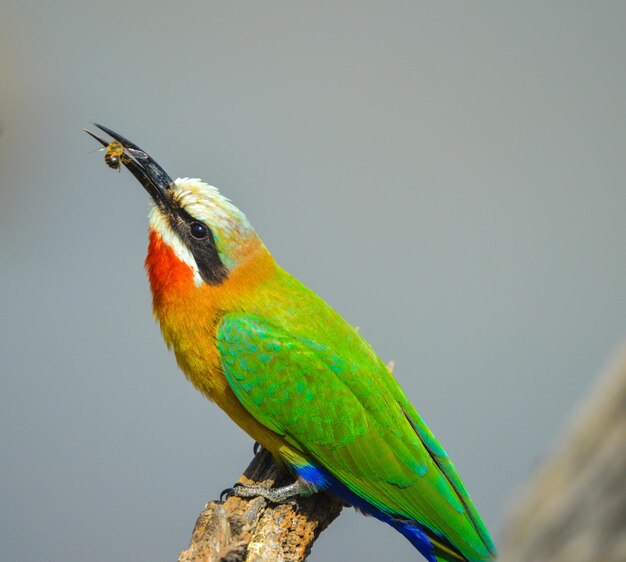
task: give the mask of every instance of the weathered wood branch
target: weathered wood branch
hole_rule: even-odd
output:
[[[626,345],[596,390],[584,403],[567,435],[526,490],[518,498],[501,546],[501,562],[626,562]]]
[[[197,520],[188,549],[181,553],[178,562],[300,562],[305,560],[318,536],[340,513],[342,505],[338,500],[326,493],[317,493],[303,498],[298,498],[295,504],[273,504],[260,497],[248,499],[231,496],[224,502],[212,501],[207,504]],[[268,451],[260,450],[238,481],[249,485],[280,486],[293,482],[293,476],[274,464]]]

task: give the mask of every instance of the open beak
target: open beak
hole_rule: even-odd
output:
[[[138,146],[117,133],[95,122],[94,125],[120,143],[124,148],[124,153],[120,156],[120,160],[124,165],[144,187],[153,199],[157,205],[163,209],[169,208],[170,204],[167,192],[173,186],[173,182],[169,175],[144,151]],[[108,147],[110,143],[100,138],[92,132],[85,130],[89,135],[99,142],[105,147]]]

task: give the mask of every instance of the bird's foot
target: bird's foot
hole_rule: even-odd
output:
[[[219,501],[223,503],[225,501],[230,497],[234,495],[235,495],[235,489],[234,487],[230,487],[225,489],[221,492],[219,497]]]
[[[293,483],[279,488],[268,488],[256,485],[248,485],[237,483],[234,487],[225,489],[220,495],[220,501],[224,501],[224,499],[233,496],[244,498],[262,497],[267,500],[273,503],[286,503],[295,504],[297,496],[307,492],[307,488],[297,480]]]
[[[253,447],[253,453],[255,456],[263,449],[260,443],[255,441]]]

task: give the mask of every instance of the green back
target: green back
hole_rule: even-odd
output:
[[[225,314],[218,329],[217,344],[226,378],[244,407],[262,424],[282,436],[313,462],[327,469],[353,492],[385,513],[417,521],[432,532],[431,537],[444,536],[469,561],[487,560],[494,552],[493,544],[458,475],[444,450],[420,418],[387,368],[358,333],[309,289],[281,270],[274,280],[266,284],[240,312]]]

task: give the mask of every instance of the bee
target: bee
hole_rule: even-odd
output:
[[[120,171],[120,168],[125,151],[124,147],[120,142],[116,141],[112,141],[106,148],[104,159],[105,163],[111,168]]]

